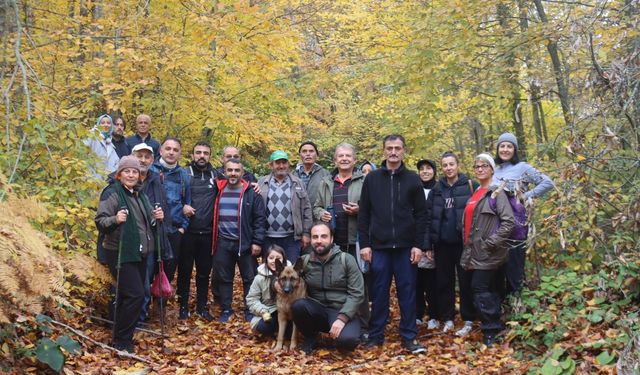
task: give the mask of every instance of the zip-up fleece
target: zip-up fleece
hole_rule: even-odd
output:
[[[249,182],[241,179],[242,189],[240,196],[238,211],[239,245],[238,254],[249,251],[252,244],[262,246],[264,242],[266,227],[266,212],[263,201],[250,186]],[[228,180],[224,179],[216,179],[216,186],[218,191],[214,205],[213,218],[213,229],[212,256],[215,252],[217,247],[218,233],[219,207],[220,197],[224,189],[228,185]]]
[[[195,215],[190,218],[190,223],[187,232],[197,234],[208,234],[212,233],[213,212],[215,198],[217,193],[217,189],[215,183],[215,173],[211,164],[207,164],[205,170],[200,170],[193,161],[187,169],[188,174],[191,176],[190,181],[192,207],[195,209]]]
[[[413,247],[424,249],[425,233],[428,221],[425,197],[421,181],[416,173],[406,169],[403,162],[394,172],[386,168],[386,161],[382,167],[371,172],[366,177],[362,188],[358,218],[358,230],[361,248],[370,247],[377,249],[388,249]]]

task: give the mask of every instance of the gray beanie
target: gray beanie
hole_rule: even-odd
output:
[[[133,168],[139,171],[140,171],[141,167],[140,161],[134,156],[132,155],[128,155],[126,156],[125,156],[120,159],[116,173],[116,176],[120,174],[124,169],[129,168]]]
[[[516,149],[518,148],[518,144],[517,139],[515,135],[507,132],[508,133],[504,133],[498,138],[497,145],[498,146],[503,142],[508,142],[512,143],[515,147]]]
[[[495,162],[492,156],[487,153],[481,153],[475,157],[475,160],[482,160],[488,163],[494,171],[496,167]]]

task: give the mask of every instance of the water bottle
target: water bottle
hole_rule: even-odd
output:
[[[329,206],[326,210],[328,211],[331,216],[331,220],[330,218],[329,224],[332,230],[335,230],[336,226],[336,217],[335,210],[333,206]]]

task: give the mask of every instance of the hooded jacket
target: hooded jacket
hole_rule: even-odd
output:
[[[305,266],[302,271],[307,287],[308,297],[325,306],[339,311],[339,316],[343,315],[343,321],[347,322],[355,317],[364,298],[364,280],[356,259],[350,254],[342,252],[338,246],[334,244],[327,259],[323,262],[316,256],[315,251],[302,257]]]
[[[507,261],[509,247],[507,241],[515,225],[515,221],[512,209],[505,192],[501,191],[497,194],[495,211],[490,207],[489,201],[494,188],[490,188],[488,192],[479,200],[474,210],[468,239],[465,244],[460,263],[467,270],[495,270]]]
[[[370,172],[364,180],[360,200],[358,219],[358,230],[361,248],[370,247],[377,249],[388,249],[413,247],[424,249],[425,232],[427,227],[427,211],[423,188],[421,181],[416,173],[406,169],[403,162],[396,171],[388,170],[385,161],[380,168]]]
[[[238,255],[249,251],[252,244],[263,246],[266,230],[266,212],[263,201],[260,196],[256,194],[247,181],[241,179],[242,191],[240,195],[238,215],[239,241]],[[216,179],[217,194],[213,214],[213,231],[212,256],[215,252],[217,247],[218,235],[219,205],[221,195],[228,182],[226,179]]]
[[[478,184],[471,182],[465,174],[460,173],[456,182],[451,187],[447,182],[446,177],[443,176],[433,188],[430,193],[427,202],[428,209],[431,213],[430,224],[430,229],[427,234],[426,243],[426,250],[432,249],[433,245],[441,242],[450,243],[462,243],[462,218],[465,206]],[[451,205],[451,209],[446,209],[447,204]]]
[[[333,202],[334,181],[338,172],[335,168],[330,175],[324,177],[319,185],[317,198],[313,208],[313,215],[315,220],[320,220],[327,207],[331,206]],[[364,176],[361,171],[354,170],[351,179],[347,194],[349,202],[359,202],[362,188],[364,180]],[[357,215],[348,216],[348,232],[349,244],[356,244],[357,226]]]
[[[217,188],[215,182],[215,171],[211,164],[207,163],[206,167],[203,171],[198,167],[196,163],[192,161],[187,170],[190,177],[191,199],[192,203],[191,205],[195,210],[195,214],[190,219],[187,231],[194,234],[211,234],[212,230],[214,203],[217,192]]]

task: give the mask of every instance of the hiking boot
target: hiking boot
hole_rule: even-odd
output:
[[[454,329],[454,326],[453,321],[449,320],[447,320],[444,325],[443,328],[442,332],[445,333]]]
[[[377,338],[369,336],[367,340],[363,342],[365,350],[366,349],[372,349],[376,347],[380,347],[383,345],[384,339],[380,338]]]
[[[197,314],[202,318],[209,322],[214,320],[214,317],[210,314],[209,310],[205,308],[198,311]]]
[[[133,354],[134,352],[134,348],[133,343],[129,342],[127,343],[122,342],[118,343],[113,343],[112,345],[115,349]]]
[[[438,320],[434,319],[430,319],[427,323],[427,329],[431,330],[439,328],[440,324],[440,323]]]
[[[233,313],[231,310],[223,310],[219,318],[219,322],[225,323],[229,321],[230,318]]]
[[[305,337],[303,341],[302,346],[301,348],[304,353],[308,355],[312,353],[316,348],[318,341],[318,337],[319,336],[315,335],[310,337]]]
[[[496,335],[494,334],[485,334],[483,337],[483,344],[484,344],[488,347],[490,347],[494,345],[496,341]]]
[[[180,320],[184,320],[188,319],[189,315],[189,310],[187,306],[181,306],[179,310],[179,318]]]
[[[473,322],[471,321],[465,321],[464,324],[464,326],[455,333],[456,336],[463,337],[469,334],[473,328]]]
[[[426,348],[419,343],[415,339],[413,340],[402,340],[402,344],[401,342],[402,347],[413,354],[419,354],[426,353]]]

